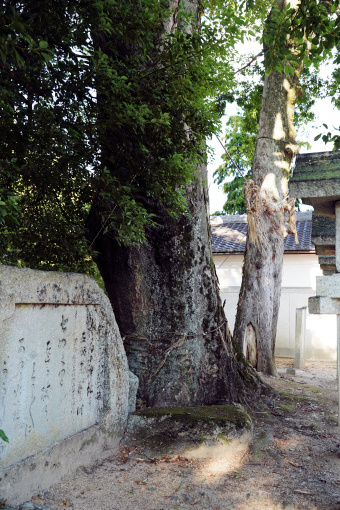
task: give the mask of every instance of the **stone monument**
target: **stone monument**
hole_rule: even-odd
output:
[[[296,166],[289,186],[291,195],[302,199],[304,204],[310,205],[314,207],[313,221],[312,240],[316,247],[316,251],[324,275],[316,278],[316,296],[309,298],[309,313],[320,314],[337,314],[337,359],[339,408],[338,417],[338,423],[340,427],[340,151],[333,152],[311,153],[298,155],[296,159]]]
[[[109,300],[93,279],[81,274],[37,271],[0,265],[0,428],[8,435],[9,443],[0,440],[0,499],[7,499],[10,504],[17,504],[48,487],[73,472],[76,468],[106,457],[116,451],[125,430],[129,412],[134,410],[138,379],[129,372],[127,360],[122,341]]]

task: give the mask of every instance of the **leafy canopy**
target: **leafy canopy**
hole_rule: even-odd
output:
[[[4,28],[0,41],[0,97],[1,119],[0,142],[0,256],[2,262],[27,264],[32,267],[86,270],[91,264],[91,249],[85,238],[86,220],[92,202],[99,203],[102,213],[102,227],[120,243],[135,244],[145,242],[147,229],[158,220],[149,204],[155,202],[172,216],[186,211],[185,188],[195,176],[195,166],[205,158],[205,138],[217,128],[220,113],[216,99],[233,82],[229,64],[230,50],[245,32],[242,16],[233,3],[225,7],[228,16],[218,28],[213,16],[197,29],[196,14],[177,9],[173,13],[164,0],[101,0],[31,0],[6,2],[1,8],[0,17]]]
[[[333,31],[339,28],[338,1],[329,5],[325,2],[308,2],[302,1],[298,9],[291,9],[289,4],[283,11],[272,7],[259,30],[263,30],[262,38],[257,33],[257,39],[262,41],[264,46],[262,67],[258,61],[251,67],[245,65],[230,101],[236,101],[238,108],[238,115],[228,118],[225,136],[225,146],[234,161],[226,154],[222,155],[224,162],[214,173],[216,183],[223,184],[223,191],[228,195],[221,213],[240,214],[246,212],[246,204],[243,194],[243,181],[233,162],[239,167],[246,178],[251,178],[251,169],[258,129],[264,75],[273,71],[293,75],[303,61],[305,65],[300,81],[296,83],[300,90],[295,116],[295,126],[303,134],[303,127],[315,118],[310,109],[317,99],[332,94],[333,102],[337,105],[340,75],[336,66],[331,83],[321,79],[318,74],[319,64],[332,58],[331,49],[339,45],[339,30]],[[323,135],[324,141],[334,141],[334,149],[340,148],[340,136],[329,132]],[[310,146],[301,138],[298,144]],[[333,63],[338,64],[337,52]],[[249,54],[246,58],[251,61],[253,55]]]
[[[225,105],[235,94],[235,64],[237,57],[237,43],[248,37],[259,37],[263,28],[266,47],[265,64],[267,69],[279,69],[289,73],[294,60],[305,58],[305,41],[287,47],[287,37],[279,35],[287,29],[296,42],[303,34],[311,37],[313,58],[317,61],[331,48],[338,24],[336,7],[330,17],[320,1],[301,2],[298,15],[287,8],[282,15],[274,12],[268,17],[272,1],[205,0],[205,18],[197,29],[197,12],[170,8],[166,0],[30,0],[22,1],[10,0],[0,7],[0,20],[3,28],[0,35],[0,260],[4,263],[20,263],[31,267],[87,270],[92,267],[91,248],[86,240],[86,218],[93,203],[99,204],[102,216],[102,231],[106,231],[120,243],[135,244],[145,242],[148,228],[157,222],[157,208],[175,216],[186,212],[185,188],[195,177],[195,166],[205,158],[205,139],[218,129]],[[248,120],[239,120],[232,128],[236,137],[246,130],[254,137],[254,132]],[[257,105],[254,94],[249,99]]]

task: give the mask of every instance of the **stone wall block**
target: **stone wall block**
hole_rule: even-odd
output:
[[[10,442],[0,442],[0,496],[13,505],[30,498],[32,494],[43,490],[80,466],[112,454],[117,448],[126,426],[132,394],[137,390],[136,381],[129,389],[129,373],[127,360],[123,344],[109,300],[94,281],[85,275],[37,271],[0,265],[0,429],[5,430]]]
[[[333,298],[340,298],[340,273],[336,273],[328,276],[320,276],[316,277],[316,296],[327,296]]]

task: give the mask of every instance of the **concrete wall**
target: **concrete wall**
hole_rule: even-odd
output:
[[[129,408],[129,374],[127,360],[118,328],[109,301],[94,281],[84,275],[36,271],[0,266],[0,429],[4,430],[9,439],[9,444],[0,441],[0,496],[15,504],[46,488],[79,466],[108,455],[115,451],[125,429]],[[130,376],[133,388],[132,401],[136,390],[136,381]]]
[[[313,254],[284,254],[281,299],[276,342],[276,355],[280,356],[295,357],[295,312],[297,307],[308,306],[308,298],[315,295],[316,276],[323,274],[317,261],[318,257]],[[336,360],[336,317],[331,315],[324,316],[318,315],[312,315],[307,312],[306,331],[306,359]],[[221,295],[222,301],[226,300],[225,309],[231,331],[234,326],[239,292],[242,276],[243,255],[214,255],[214,260],[220,284]]]

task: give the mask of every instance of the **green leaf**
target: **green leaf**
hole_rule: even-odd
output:
[[[39,41],[39,48],[42,49],[47,49],[48,47],[48,42],[44,40],[40,40],[42,41]]]
[[[7,437],[3,430],[0,429],[0,437],[3,441],[8,442],[9,442],[8,438]]]

